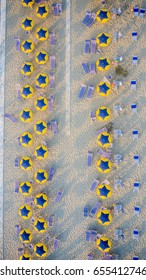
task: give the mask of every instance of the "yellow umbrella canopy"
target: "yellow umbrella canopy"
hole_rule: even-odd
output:
[[[42,65],[46,63],[48,60],[48,54],[46,52],[42,51],[41,51],[37,53],[36,54],[36,55],[35,59],[38,64],[42,64]]]
[[[20,137],[20,144],[25,147],[32,145],[33,139],[33,138],[32,134],[28,132],[24,132]]]
[[[103,132],[99,134],[97,138],[97,144],[101,146],[102,147],[107,147],[111,146],[112,140],[112,138],[110,134],[106,132]]]
[[[105,184],[103,184],[99,185],[96,189],[96,191],[95,191],[98,196],[102,199],[105,199],[110,197],[112,193],[111,187],[109,185]]]
[[[96,240],[96,245],[99,250],[105,252],[109,252],[109,251],[111,248],[112,244],[110,240],[106,237],[104,237],[104,236]]]
[[[112,221],[112,216],[109,210],[102,210],[98,212],[97,215],[97,221],[101,224],[105,226],[110,224]]]
[[[28,76],[29,76],[33,73],[34,69],[34,67],[32,63],[30,62],[25,62],[22,66],[20,71],[23,75]]]
[[[44,193],[39,193],[41,194],[37,194],[34,199],[34,201],[35,205],[39,208],[46,208],[46,207],[48,204],[48,198],[46,194]]]
[[[33,93],[34,93],[34,89],[31,85],[27,84],[25,85],[21,88],[21,96],[25,99],[30,99],[28,98],[32,97]]]
[[[96,38],[96,43],[101,47],[105,47],[109,45],[110,43],[110,38],[108,34],[106,33],[103,33],[99,34]]]
[[[41,218],[37,219],[34,223],[34,227],[36,231],[40,233],[44,233],[48,227],[48,225],[46,221],[47,220],[45,220]]]
[[[110,14],[108,10],[105,9],[101,9],[96,13],[96,17],[97,21],[98,21],[102,23],[106,23],[110,18]]]
[[[47,5],[42,4],[38,6],[37,5],[36,12],[37,17],[42,18],[42,19],[46,17],[48,14],[49,10]]]
[[[26,7],[32,7],[33,3],[34,5],[34,0],[22,0],[22,5]]]
[[[48,154],[48,150],[46,146],[42,145],[38,146],[35,150],[35,155],[37,159],[41,160],[47,158]]]
[[[49,35],[47,28],[45,28],[39,27],[36,31],[36,38],[41,41],[44,41],[48,39]]]
[[[25,53],[27,53],[27,54],[32,52],[34,49],[34,44],[32,40],[26,40],[22,42],[21,46],[21,50]]]
[[[32,257],[28,254],[25,253],[21,255],[19,259],[22,260],[32,260]]]
[[[96,63],[96,68],[100,71],[107,71],[110,67],[110,60],[107,58],[106,58],[103,57],[99,59]]]
[[[99,108],[96,112],[96,116],[97,120],[101,121],[105,121],[109,119],[110,118],[110,114],[111,114],[109,109],[107,107],[103,106]]]
[[[42,97],[38,97],[35,101],[34,104],[36,109],[42,111],[43,111],[47,110],[48,106],[48,100],[46,98]]]
[[[49,82],[49,78],[48,78],[47,74],[43,73],[41,73],[37,75],[36,78],[36,84],[38,87],[43,88],[47,86]]]
[[[38,121],[34,126],[34,129],[37,134],[45,134],[47,131],[47,123],[46,122],[41,120],[42,121]]]
[[[27,108],[23,109],[20,113],[20,120],[23,122],[29,122],[33,119],[32,118],[33,115],[31,110]]]
[[[33,164],[31,159],[29,157],[25,157],[25,156],[21,158],[20,162],[20,166],[23,170],[27,171],[31,169],[32,168],[32,164]]]
[[[24,195],[25,196],[29,196],[32,191],[32,184],[28,181],[24,181],[26,182],[21,182],[19,185],[19,187],[20,193]]]
[[[38,169],[40,170],[36,170],[38,171],[34,174],[34,178],[37,183],[42,184],[46,183],[48,179],[48,172],[47,174],[46,170]]]
[[[39,243],[35,245],[34,248],[34,253],[37,257],[42,258],[43,258],[47,255],[48,251],[47,246],[46,245],[42,243]]]
[[[102,157],[101,159],[96,162],[96,168],[97,168],[99,172],[103,173],[107,173],[111,171],[112,165],[111,161],[110,161],[106,158]]]
[[[21,206],[20,206],[19,210],[19,214],[21,218],[26,220],[30,218],[32,215],[32,210],[30,206],[28,205],[23,205]]]
[[[32,18],[28,17],[23,19],[22,20],[22,28],[27,31],[33,30],[32,29],[34,26],[34,22]]]
[[[32,238],[32,234],[30,230],[28,229],[24,229],[20,231],[19,236],[20,241],[24,243],[28,243],[31,242]]]
[[[111,87],[110,83],[106,82],[100,82],[96,88],[97,92],[98,94],[99,92],[99,95],[104,97],[109,95],[111,91]]]

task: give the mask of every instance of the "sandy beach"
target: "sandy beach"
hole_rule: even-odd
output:
[[[52,93],[55,97],[55,105],[52,112],[44,111],[43,113],[35,110],[34,101],[38,95],[37,90],[31,99],[19,101],[17,97],[16,84],[22,85],[28,82],[35,86],[35,76],[42,71],[48,74],[50,70],[48,62],[43,68],[36,64],[33,53],[28,56],[20,51],[16,53],[14,37],[18,36],[22,42],[27,38],[26,32],[21,29],[21,19],[27,15],[34,18],[35,26],[30,37],[34,41],[36,28],[41,24],[35,13],[35,9],[24,9],[18,0],[14,6],[14,1],[7,0],[6,45],[5,107],[5,112],[13,115],[19,121],[12,123],[5,118],[4,159],[4,259],[18,259],[18,248],[22,246],[15,234],[15,224],[21,224],[22,228],[28,228],[32,231],[34,244],[41,240],[47,245],[49,254],[45,259],[57,259],[61,260],[86,259],[89,253],[93,253],[94,259],[101,259],[103,254],[96,248],[95,243],[85,242],[85,233],[87,229],[93,229],[102,234],[106,234],[112,242],[111,254],[117,254],[120,259],[132,259],[134,255],[138,255],[140,259],[146,259],[146,219],[145,215],[146,207],[145,171],[146,161],[146,125],[145,121],[146,115],[146,100],[145,96],[146,78],[145,62],[146,54],[146,19],[135,18],[130,12],[130,8],[122,10],[121,16],[115,19],[110,19],[105,25],[95,22],[89,30],[80,23],[88,10],[96,12],[101,8],[101,1],[93,0],[71,1],[71,49],[70,57],[71,61],[70,74],[71,85],[70,90],[70,135],[68,135],[68,126],[66,122],[68,111],[66,100],[67,96],[66,87],[66,59],[67,51],[65,46],[66,38],[66,1],[62,0],[63,12],[58,18],[53,17],[51,10],[48,16],[43,22],[43,27],[47,27],[49,31],[54,31],[56,35],[56,44],[54,48],[50,47],[48,41],[36,44],[35,51],[43,50],[56,56],[57,66],[55,72],[55,89],[51,92],[48,88],[42,91],[48,98]],[[78,95],[82,83],[88,85],[92,84],[96,87],[105,75],[114,75],[115,69],[112,64],[108,72],[100,72],[94,75],[84,75],[82,69],[81,62],[97,61],[101,55],[95,54],[84,55],[84,41],[95,37],[102,32],[108,33],[111,39],[110,45],[103,49],[103,55],[111,60],[118,55],[123,56],[122,66],[128,71],[128,76],[121,79],[123,86],[117,91],[112,90],[111,94],[105,98],[98,95],[95,90],[93,97],[89,100],[85,98],[79,102]],[[49,205],[43,210],[33,209],[33,217],[43,217],[47,219],[50,215],[54,215],[55,219],[54,227],[47,229],[52,239],[57,236],[60,240],[59,250],[54,252],[52,242],[45,239],[46,234],[38,235],[33,228],[33,224],[30,220],[24,221],[18,216],[18,209],[24,202],[24,196],[14,193],[15,181],[31,180],[36,170],[40,168],[49,170],[52,165],[57,169],[53,181],[41,186],[33,182],[33,197],[40,191],[44,191],[49,196]],[[123,137],[113,141],[113,154],[123,154],[123,162],[116,168],[106,175],[98,172],[95,166],[95,162],[98,158],[96,151],[98,147],[96,141],[95,132],[105,124],[97,121],[93,123],[90,118],[90,112],[104,105],[109,107],[111,111],[111,117],[109,121],[113,122],[113,129],[119,129],[123,130]],[[112,189],[112,196],[108,199],[102,201],[102,206],[108,208],[113,204],[119,203],[123,205],[125,214],[113,215],[113,221],[109,226],[104,227],[98,223],[95,218],[84,218],[83,213],[84,206],[89,205],[91,209],[97,200],[101,201],[96,194],[90,192],[90,185],[96,177],[101,182],[107,178],[110,182]],[[24,155],[33,157],[35,148],[44,141],[48,144],[49,152],[48,158],[42,161],[34,160],[32,170],[25,172],[13,165],[16,157],[20,158]],[[59,133],[55,135],[48,133],[43,136],[39,136],[33,132],[33,125],[40,119],[48,121],[54,119],[58,122]],[[34,63],[35,71],[30,78],[24,79],[20,73],[19,68],[26,59]],[[24,131],[28,131],[34,135],[33,145],[27,148],[19,146],[17,139]],[[33,120],[29,123],[22,123],[19,118],[19,113],[24,107],[33,110]],[[122,7],[123,1],[118,0],[113,2],[109,0],[106,7],[110,12],[113,7],[117,8]],[[118,228],[123,229],[125,240],[114,240],[114,231]],[[91,167],[87,167],[87,150],[94,151],[94,161]],[[137,5],[146,9],[146,1],[139,0],[135,1],[129,0],[128,4],[133,7]],[[113,185],[116,178],[123,179],[125,187],[114,189]],[[59,190],[63,190],[63,198],[59,204],[54,204],[54,198]],[[140,181],[141,187],[138,193],[133,192],[133,181]],[[112,38],[115,31],[121,31],[123,36],[115,43]],[[132,239],[133,229],[139,229],[140,237],[138,242]],[[133,216],[133,208],[137,205],[141,207],[141,214],[137,217]],[[114,104],[120,104],[124,110],[117,115],[114,111]],[[137,80],[137,90],[130,91],[130,80]],[[132,42],[131,32],[138,31],[138,42]],[[132,66],[132,58],[135,54],[140,58],[137,66]],[[140,165],[134,165],[133,155],[139,154],[140,160]],[[136,128],[139,133],[139,139],[133,141],[132,132]],[[137,102],[138,110],[137,114],[132,114],[131,105]],[[37,258],[33,254],[33,259]]]

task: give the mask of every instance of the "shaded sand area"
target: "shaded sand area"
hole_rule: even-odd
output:
[[[48,259],[87,259],[87,254],[91,252],[94,254],[94,259],[100,259],[102,254],[95,248],[95,244],[85,242],[85,230],[94,229],[101,233],[106,233],[113,243],[111,253],[118,254],[120,259],[131,259],[136,253],[141,260],[146,258],[145,244],[146,240],[146,220],[145,216],[146,206],[145,173],[144,167],[146,163],[145,132],[146,101],[145,96],[145,77],[146,39],[145,35],[146,25],[146,19],[135,18],[129,14],[129,10],[124,10],[118,19],[112,19],[105,25],[95,23],[89,30],[82,26],[81,21],[87,10],[97,11],[100,7],[100,1],[71,1],[71,127],[70,136],[66,136],[67,132],[66,122],[66,104],[65,99],[67,95],[65,80],[66,68],[65,61],[66,51],[65,46],[66,8],[65,1],[63,1],[63,15],[56,20],[52,15],[43,21],[43,25],[56,33],[57,43],[54,49],[50,49],[48,42],[43,42],[43,49],[50,54],[56,54],[57,66],[55,73],[56,84],[54,93],[55,97],[55,106],[52,113],[44,112],[43,114],[34,110],[34,101],[38,93],[36,92],[31,100],[18,102],[15,87],[16,83],[24,84],[27,79],[23,79],[19,72],[19,66],[27,59],[33,62],[35,67],[35,73],[27,80],[34,85],[35,75],[43,69],[36,65],[32,54],[28,57],[20,52],[16,54],[14,42],[14,36],[18,36],[23,41],[26,37],[25,32],[21,30],[21,17],[30,13],[36,23],[35,28],[39,26],[38,20],[31,10],[23,9],[20,4],[9,0],[7,4],[6,62],[5,111],[19,119],[19,113],[23,107],[29,107],[34,113],[33,121],[25,125],[19,121],[14,125],[5,119],[4,179],[4,259],[18,259],[18,249],[21,245],[15,235],[15,224],[21,223],[22,227],[30,228],[34,233],[33,244],[40,240],[46,243],[49,251]],[[124,59],[123,64],[130,74],[122,80],[123,86],[119,92],[112,92],[108,99],[98,96],[95,92],[91,101],[84,100],[79,102],[77,98],[81,83],[97,85],[105,74],[100,72],[92,77],[83,75],[81,65],[82,61],[95,61],[99,58],[98,54],[83,56],[84,39],[90,39],[105,31],[113,38],[113,32],[121,30],[123,37],[117,44],[113,42],[103,51],[110,60],[117,55],[122,55]],[[18,215],[19,206],[23,203],[23,197],[19,194],[14,194],[14,186],[15,180],[33,179],[34,172],[41,167],[48,170],[53,164],[56,168],[56,173],[52,182],[41,187],[34,182],[33,195],[37,194],[41,189],[49,195],[49,206],[44,210],[37,210],[34,206],[33,217],[42,217],[46,218],[55,213],[55,225],[47,231],[52,236],[60,237],[60,247],[58,251],[52,253],[52,242],[45,241],[45,234],[40,236],[34,232],[32,221],[23,222]],[[89,112],[105,104],[111,109],[112,115],[110,121],[114,122],[114,129],[123,129],[124,137],[114,141],[113,153],[123,153],[124,161],[117,170],[112,170],[107,176],[99,174],[95,167],[96,153],[94,159],[94,164],[91,168],[87,168],[86,158],[88,150],[96,151],[97,147],[95,136],[95,131],[104,125],[100,122],[92,123],[89,117]],[[90,185],[95,178],[102,180],[106,178],[110,181],[112,186],[114,178],[124,179],[125,187],[114,190],[112,196],[101,204],[106,208],[117,202],[123,203],[125,214],[113,217],[113,222],[107,227],[102,227],[94,220],[83,218],[83,209],[86,204],[92,207],[98,198],[96,194],[90,193]],[[26,148],[18,146],[17,137],[26,130],[33,133],[33,126],[37,120],[43,119],[48,121],[55,118],[59,125],[59,133],[53,137],[50,133],[42,137],[35,135],[33,146]],[[45,140],[50,150],[49,157],[42,162],[34,161],[32,170],[26,173],[13,166],[15,158],[23,155],[33,156],[34,148]],[[114,241],[114,231],[117,227],[124,229],[125,241]],[[54,204],[55,195],[60,189],[65,193],[59,205]],[[113,111],[114,102],[122,105],[124,110],[118,117]],[[138,243],[132,241],[132,233],[135,228],[140,229],[140,239]],[[133,182],[138,179],[141,183],[141,188],[138,194],[133,193]],[[133,208],[136,204],[142,207],[141,213],[137,219],[133,214]],[[138,106],[138,112],[136,116],[132,115],[130,105],[135,101]],[[137,31],[139,35],[138,42],[131,43],[131,31]],[[132,141],[132,129],[138,129],[140,136],[138,141]],[[130,91],[130,83],[131,79],[137,79],[137,91]],[[139,63],[137,67],[132,67],[132,55],[139,55]],[[134,166],[133,157],[137,153],[140,157],[140,166]],[[127,1],[134,6],[138,4],[145,8],[144,1]],[[114,1],[114,7],[119,8],[123,1]],[[45,73],[49,73],[49,63],[43,68]],[[111,11],[113,7],[112,1],[108,1],[108,7]],[[113,65],[107,73],[110,74],[114,73]],[[36,49],[41,51],[41,44],[37,44]],[[45,95],[50,96],[50,91],[44,90]],[[34,39],[34,33],[32,33],[32,39]]]

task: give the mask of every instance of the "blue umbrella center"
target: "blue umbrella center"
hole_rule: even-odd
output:
[[[28,160],[24,159],[23,159],[22,163],[22,167],[24,167],[26,169],[31,166],[29,159]]]
[[[101,92],[105,94],[106,94],[109,89],[110,89],[106,84],[105,82],[104,84],[100,85],[99,86],[100,92]]]
[[[30,234],[28,233],[24,230],[22,234],[21,235],[22,240],[25,241],[29,241]]]
[[[46,84],[46,76],[39,75],[38,79],[37,80],[40,85],[42,84]]]
[[[46,253],[43,247],[43,245],[41,246],[37,246],[36,249],[36,253],[41,256],[45,253]]]
[[[104,59],[100,59],[99,62],[99,67],[102,67],[103,69],[107,68],[105,67],[109,65],[109,64],[106,58]]]
[[[27,5],[33,1],[31,0],[23,0],[23,2],[27,4]]]
[[[110,221],[109,218],[109,214],[104,214],[102,211],[101,214],[99,218],[99,219],[103,224]]]
[[[23,254],[22,260],[29,260],[31,258],[29,257],[25,257]]]
[[[30,20],[26,18],[23,23],[24,26],[27,27],[31,27],[32,20]]]
[[[107,197],[109,192],[111,191],[109,190],[104,186],[104,188],[103,186],[100,190],[99,188],[100,196],[102,196]]]
[[[41,182],[46,179],[45,174],[44,176],[44,172],[37,172],[37,174],[36,179]]]
[[[108,169],[109,169],[109,167],[108,162],[101,161],[99,167],[104,171]]]
[[[102,134],[101,135],[99,140],[102,145],[110,143],[109,142],[109,136],[106,136]]]
[[[24,64],[23,68],[22,68],[24,72],[24,73],[31,72],[31,65],[25,64]]]
[[[102,250],[105,250],[110,247],[108,244],[108,240],[105,241],[101,240],[100,241],[99,247],[100,246]]]
[[[39,220],[35,226],[38,231],[40,231],[45,230],[44,223],[45,222],[41,222]]]
[[[21,215],[27,217],[28,217],[28,215],[30,211],[30,209],[29,211],[26,207],[22,207],[24,208],[20,209]]]
[[[44,99],[40,99],[42,100],[37,100],[36,106],[40,108],[41,109],[45,106],[46,106]]]
[[[41,52],[37,55],[37,58],[39,62],[44,61],[45,61],[46,54],[45,54]]]
[[[107,44],[107,41],[109,37],[107,36],[103,33],[102,35],[98,37],[100,42],[100,43],[104,43]]]
[[[25,96],[29,96],[27,95],[31,94],[31,92],[30,87],[27,87],[23,88],[22,94],[24,94]]]
[[[42,17],[43,15],[43,14],[47,13],[46,7],[44,5],[43,7],[39,7],[38,10],[38,15],[39,13]]]
[[[107,109],[100,109],[99,112],[99,116],[103,119],[105,119],[108,115],[109,117],[108,111],[107,113]]]
[[[31,50],[31,47],[32,43],[27,41],[25,41],[23,45],[23,48],[26,50]]]
[[[37,156],[41,157],[45,157],[44,156],[46,152],[46,150],[44,150],[41,146],[37,151],[36,149],[37,155]]]
[[[29,191],[31,187],[26,184],[28,183],[24,183],[23,186],[21,186],[22,193],[29,193]]]
[[[99,15],[98,13],[98,17],[99,17],[101,21],[108,18],[107,12],[108,13],[107,11],[100,10]]]
[[[42,132],[46,127],[42,124],[44,123],[38,123],[40,124],[36,124],[36,130],[42,133]]]
[[[31,118],[30,115],[30,111],[23,111],[22,115],[21,116],[25,121],[30,118]]]
[[[47,31],[41,28],[37,33],[40,39],[42,37],[45,38],[46,37],[46,33]]]
[[[39,205],[43,207],[43,206],[46,201],[43,197],[43,196],[38,197],[40,198],[36,198],[37,202],[37,205]]]
[[[28,144],[31,140],[31,139],[28,135],[27,133],[25,136],[22,136],[22,143]]]

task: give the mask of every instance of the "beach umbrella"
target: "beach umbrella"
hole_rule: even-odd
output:
[[[106,33],[103,33],[99,34],[96,38],[96,43],[101,47],[105,47],[109,45],[110,43],[110,38],[108,34]]]
[[[34,178],[37,183],[42,184],[46,183],[47,179],[48,179],[48,175],[46,171],[41,169],[40,170],[36,170],[38,171],[34,174]]]
[[[19,187],[20,193],[24,195],[25,196],[29,196],[32,191],[32,184],[28,181],[24,181],[26,182],[21,182],[19,185]]]
[[[28,229],[24,229],[22,230],[21,230],[19,234],[19,238],[21,242],[27,243],[31,242],[32,238],[32,234],[30,230]]]
[[[104,96],[104,97],[109,95],[111,91],[111,87],[110,83],[106,82],[100,82],[96,88],[97,92],[97,94],[98,92],[100,96]]]
[[[39,121],[34,125],[34,129],[37,134],[45,134],[47,131],[47,123],[43,121]]]
[[[48,251],[47,246],[46,245],[42,243],[39,243],[35,245],[34,248],[34,254],[39,257],[42,258],[43,258],[47,255]]]
[[[36,58],[35,59],[37,63],[42,65],[46,63],[48,60],[48,54],[46,52],[42,51],[41,51],[37,53],[36,54]]]
[[[30,218],[32,215],[32,210],[30,206],[28,205],[22,205],[19,209],[19,213],[20,217],[26,220]]]
[[[41,193],[37,195],[36,194],[34,201],[35,205],[39,208],[45,208],[48,204],[48,198],[46,194],[42,193]]]
[[[97,136],[97,144],[101,146],[102,147],[106,147],[111,146],[112,140],[112,138],[110,134],[106,132],[103,132]]]
[[[33,30],[32,29],[34,25],[34,22],[32,18],[28,17],[26,19],[25,17],[22,21],[22,28],[27,31]]]
[[[26,40],[22,42],[21,46],[21,50],[25,53],[31,53],[34,49],[34,44],[32,40]]]
[[[27,108],[23,109],[20,113],[20,120],[24,122],[29,122],[33,119],[32,118],[33,115],[31,110]]]
[[[110,224],[112,221],[112,216],[109,210],[101,210],[101,212],[100,210],[98,214],[97,212],[97,221],[101,224],[105,226]]]
[[[34,0],[22,0],[22,5],[26,7],[32,7],[33,3],[34,5]]]
[[[48,105],[48,100],[46,98],[42,97],[38,97],[35,101],[34,104],[36,109],[41,111],[45,111],[47,109]]]
[[[102,157],[101,159],[96,162],[96,166],[99,172],[103,173],[107,173],[110,172],[111,168],[112,168],[112,164],[111,161],[110,161],[106,158]]]
[[[43,73],[41,73],[37,75],[36,78],[36,85],[40,87],[41,88],[43,88],[47,86],[49,82],[49,78],[48,78],[47,74]]]
[[[35,154],[36,158],[41,160],[47,158],[48,154],[48,150],[46,146],[42,145],[38,146],[35,150]]]
[[[29,157],[25,157],[25,156],[21,158],[20,162],[20,166],[23,170],[27,171],[31,169],[32,167],[32,161]]]
[[[19,259],[22,260],[32,260],[31,256],[30,255],[25,253],[26,254],[22,254]]]
[[[32,96],[34,92],[34,90],[32,86],[28,84],[27,84],[23,86],[21,90],[21,96],[25,99],[29,99],[31,96],[32,98]]]
[[[109,250],[110,250],[112,245],[110,240],[106,237],[104,237],[104,236],[96,240],[96,245],[98,249],[104,252],[109,252]]]
[[[41,41],[43,41],[47,40],[47,39],[49,36],[48,30],[45,28],[39,27],[36,31],[36,38]]]
[[[110,14],[108,10],[105,9],[101,9],[96,13],[96,17],[97,21],[98,21],[102,23],[106,23],[110,18]]]
[[[21,73],[26,76],[30,76],[33,72],[34,71],[34,67],[32,63],[30,62],[26,62],[22,65],[21,69]]]
[[[44,233],[48,227],[48,226],[47,222],[43,219],[42,218],[38,218],[34,223],[34,227],[36,231],[40,233]]]
[[[99,71],[107,71],[110,67],[110,60],[106,58],[102,58],[104,57],[100,58],[96,63],[96,66]]]
[[[109,185],[105,184],[103,184],[99,185],[96,189],[96,193],[101,199],[105,199],[110,197],[112,193],[111,188]]]
[[[33,139],[32,133],[31,135],[29,132],[24,132],[20,137],[20,142],[22,146],[28,146],[32,145]]]
[[[109,119],[110,117],[110,111],[107,107],[103,106],[99,108],[96,112],[96,118],[100,121],[105,121]]]
[[[37,5],[36,12],[37,17],[42,18],[42,19],[46,17],[48,14],[49,10],[47,5],[42,4],[38,6]]]

